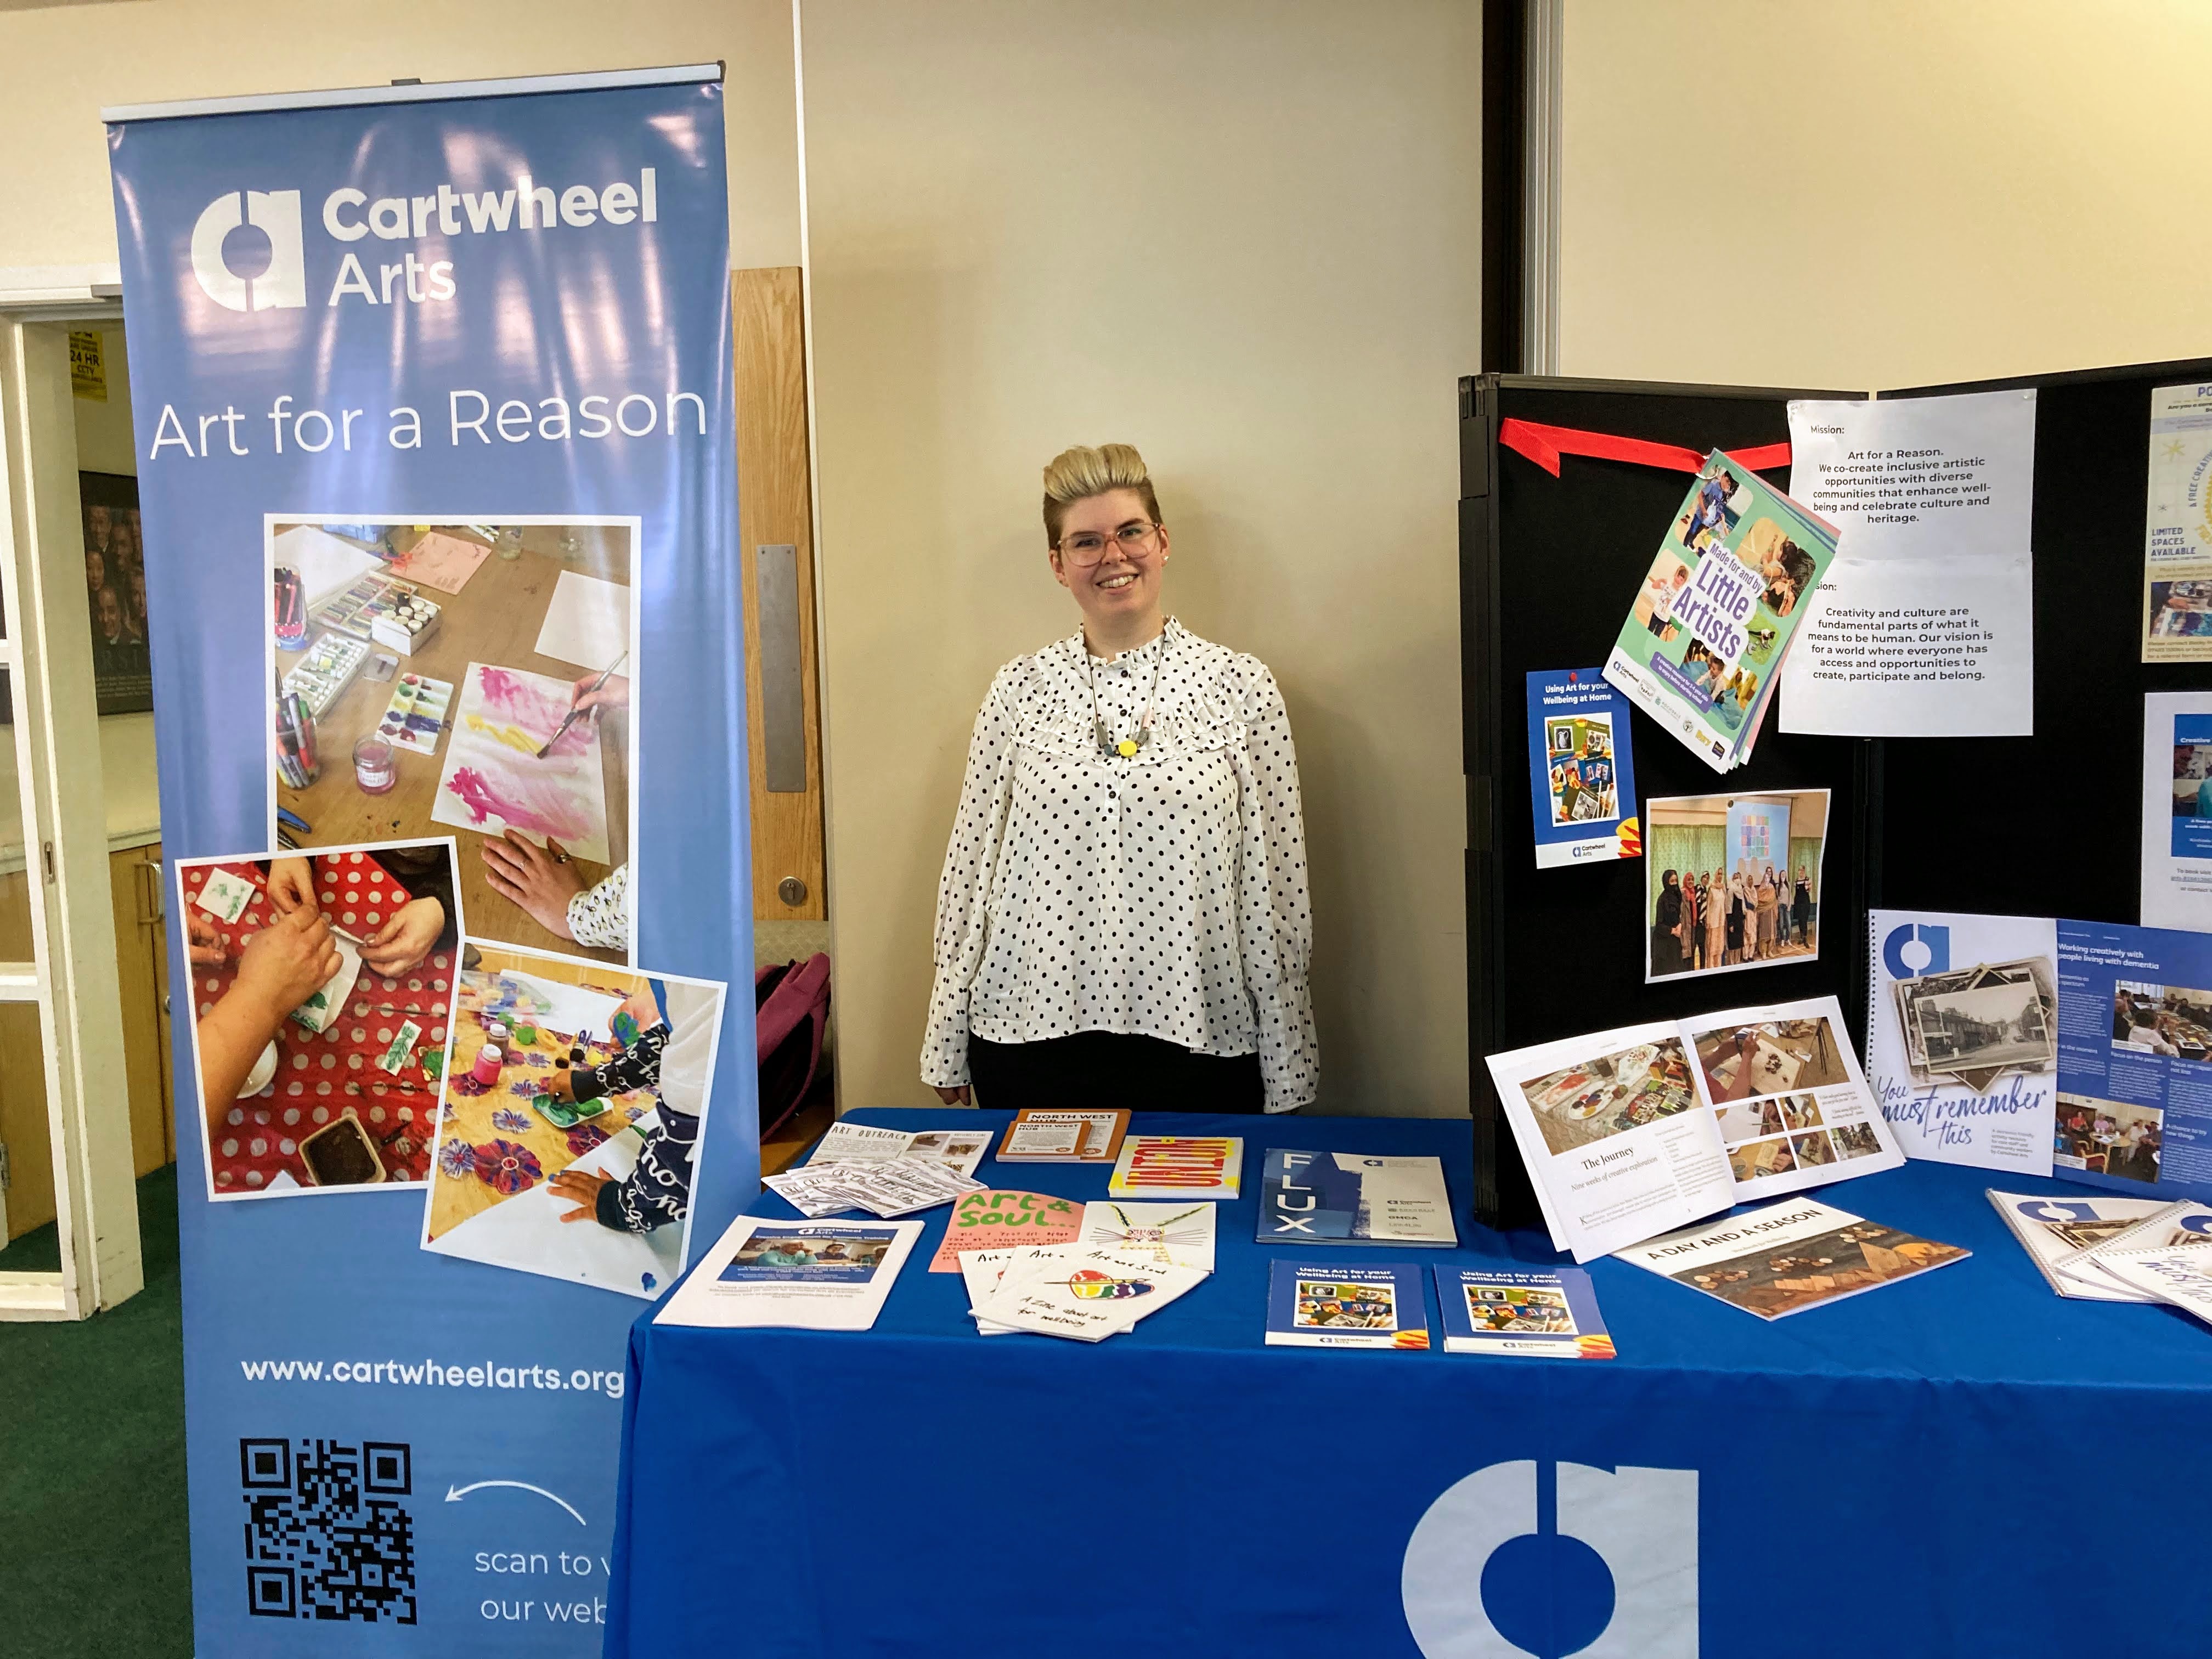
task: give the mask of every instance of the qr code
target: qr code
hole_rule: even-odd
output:
[[[411,1495],[411,1447],[403,1443],[364,1442],[358,1444],[307,1437],[240,1439],[248,1610],[252,1616],[409,1625],[416,1623],[415,1530],[411,1510],[402,1501]]]

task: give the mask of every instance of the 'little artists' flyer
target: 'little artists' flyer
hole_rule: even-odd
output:
[[[1836,552],[1835,528],[1761,480],[1744,465],[1717,449],[1708,456],[1664,539],[1604,668],[1604,678],[1720,773],[1747,760],[1790,641]]]

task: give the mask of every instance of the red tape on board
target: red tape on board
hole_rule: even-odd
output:
[[[1695,474],[1704,464],[1705,455],[1686,447],[1595,431],[1546,425],[1509,417],[1500,422],[1499,441],[1557,477],[1560,475],[1562,457],[1568,454],[1652,466]],[[1790,465],[1792,447],[1785,442],[1730,452],[1729,458],[1753,471],[1766,471]]]

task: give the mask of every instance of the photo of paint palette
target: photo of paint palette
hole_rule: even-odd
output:
[[[368,639],[377,620],[392,613],[403,600],[410,601],[417,598],[417,590],[410,585],[374,574],[366,574],[340,594],[318,607],[313,617],[318,625]]]
[[[377,734],[398,748],[425,755],[433,754],[448,716],[454,690],[454,684],[411,673],[400,676],[395,682],[392,699],[379,726]]]
[[[370,653],[368,642],[342,634],[325,633],[317,638],[297,665],[283,676],[283,690],[299,696],[313,717],[319,720],[359,672]]]

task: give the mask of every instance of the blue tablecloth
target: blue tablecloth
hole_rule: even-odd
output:
[[[607,1654],[623,1659],[712,1654],[773,1659],[1036,1652],[1072,1659],[1194,1655],[1448,1659],[1577,1651],[1594,1659],[1935,1655],[2201,1656],[2212,1647],[2212,1591],[2191,1517],[2212,1493],[2212,1333],[2171,1310],[2056,1297],[1983,1196],[1984,1188],[2079,1190],[1923,1163],[1833,1186],[1823,1196],[1853,1212],[1973,1249],[1970,1261],[1771,1324],[1621,1262],[1592,1263],[1595,1292],[1620,1354],[1611,1363],[1263,1346],[1268,1259],[1323,1254],[1255,1244],[1256,1176],[1268,1146],[1441,1156],[1466,1237],[1460,1250],[1331,1250],[1331,1256],[1456,1264],[1558,1262],[1541,1236],[1490,1234],[1468,1220],[1469,1134],[1463,1121],[1139,1117],[1136,1131],[1244,1134],[1244,1197],[1221,1206],[1218,1272],[1190,1294],[1102,1345],[974,1332],[960,1276],[925,1271],[949,1212],[935,1211],[872,1333],[633,1328]],[[1102,1198],[1104,1170],[986,1162],[992,1185]],[[1004,1123],[1007,1114],[872,1109],[856,1120],[899,1128]],[[765,1194],[754,1213],[792,1213]]]

